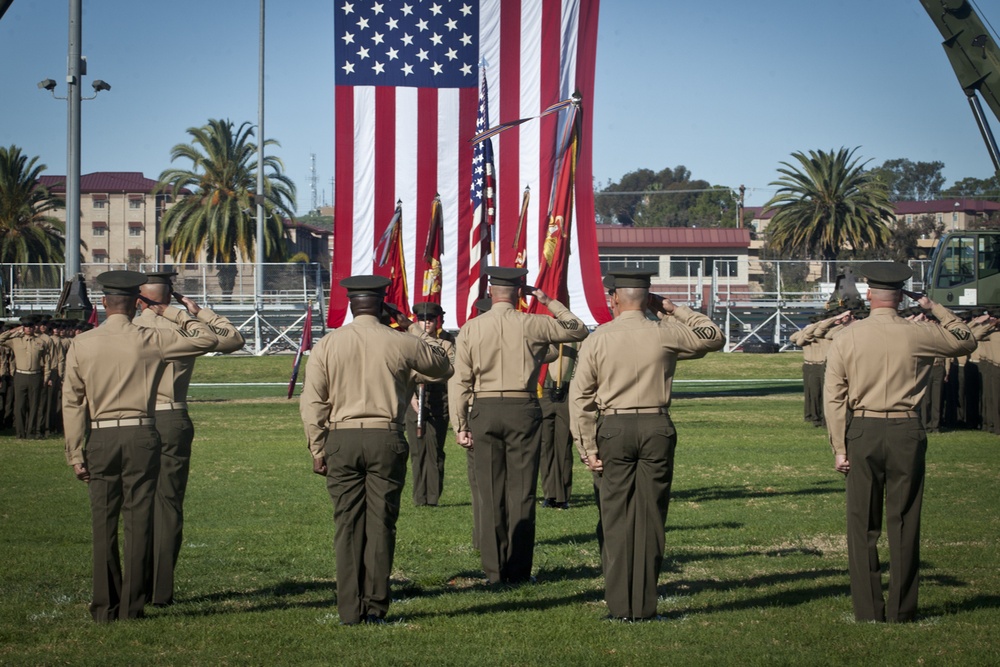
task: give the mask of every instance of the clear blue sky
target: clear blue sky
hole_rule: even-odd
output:
[[[948,183],[967,176],[986,178],[994,172],[967,104],[940,45],[941,38],[918,0],[723,0],[699,2],[672,0],[604,0],[601,6],[594,114],[594,173],[600,185],[634,169],[685,165],[695,177],[731,187],[748,186],[748,206],[766,202],[779,164],[795,150],[854,148],[874,166],[892,158],[944,162]],[[171,146],[189,139],[185,129],[219,117],[257,123],[258,0],[176,0],[168,4],[129,0],[84,0],[83,51],[90,63],[84,90],[96,77],[110,82],[113,90],[83,104],[82,171],[140,171],[152,179],[168,166]],[[333,0],[270,0],[267,17],[266,135],[282,143],[277,153],[297,186],[300,213],[310,207],[310,154],[315,153],[320,199],[330,200],[333,169]],[[65,94],[68,1],[62,0],[15,0],[0,25],[0,145],[16,144],[45,163],[49,174],[66,173],[66,105],[35,86],[48,77],[60,82],[56,94]],[[1000,0],[976,0],[981,16],[1000,26]]]

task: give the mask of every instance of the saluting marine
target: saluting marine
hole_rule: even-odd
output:
[[[518,583],[530,580],[535,536],[535,500],[539,466],[541,413],[537,398],[538,371],[552,344],[584,340],[588,333],[585,324],[562,304],[536,289],[532,294],[554,317],[522,313],[515,309],[527,270],[503,267],[487,267],[491,288],[492,308],[464,324],[458,335],[455,368],[456,407],[471,405],[469,413],[457,408],[456,439],[461,446],[473,449],[476,482],[479,493],[480,526],[479,543],[482,566],[490,583]]]
[[[678,359],[698,358],[725,345],[722,332],[709,318],[685,306],[676,306],[668,299],[649,295],[651,270],[610,270],[614,283],[604,282],[610,290],[614,320],[599,327],[580,347],[577,370],[570,391],[571,424],[580,454],[590,470],[600,474],[599,507],[603,537],[602,560],[606,586],[605,596],[610,618],[631,620],[656,617],[657,583],[664,550],[664,537],[677,435],[669,414],[673,377]],[[646,318],[646,307],[651,307],[661,318],[659,322]]]
[[[847,537],[851,595],[855,617],[859,621],[911,621],[917,613],[920,525],[927,439],[918,410],[934,358],[970,353],[977,344],[968,326],[947,309],[924,296],[917,303],[938,318],[939,324],[912,322],[898,316],[904,282],[912,276],[912,270],[902,264],[883,262],[864,265],[869,287],[870,316],[838,334],[828,353],[824,393],[825,412],[836,470],[846,475]],[[883,596],[877,542],[882,529],[883,503],[887,520],[890,557],[888,610]]]
[[[379,276],[353,276],[340,281],[348,293],[354,321],[324,336],[311,351],[299,407],[313,463],[313,471],[326,477],[328,490],[334,507],[337,603],[341,624],[383,623],[391,600],[389,582],[395,547],[395,526],[399,515],[401,491],[405,481],[408,447],[402,431],[405,412],[414,390],[413,372],[432,378],[448,378],[453,367],[442,344],[395,310],[390,315],[407,334],[384,325],[380,319],[384,312],[384,295],[390,279]]]
[[[183,330],[138,327],[131,321],[135,315],[140,285],[147,281],[143,274],[130,271],[109,271],[96,277],[105,294],[102,301],[107,317],[100,327],[76,336],[68,352],[63,393],[63,414],[67,461],[80,481],[87,482],[91,505],[93,540],[93,598],[89,609],[96,622],[141,617],[148,598],[147,585],[151,563],[153,506],[160,461],[160,441],[154,423],[156,389],[167,362],[214,348],[218,339],[204,323],[173,307],[161,304],[149,307],[157,314],[183,326]],[[118,538],[119,513],[124,517],[124,573],[119,559]]]
[[[155,420],[161,443],[160,465],[154,506],[153,543],[153,558],[150,586],[151,603],[156,607],[172,604],[174,597],[174,573],[183,539],[183,505],[189,473],[194,428],[187,409],[187,394],[194,368],[196,357],[210,351],[227,353],[242,349],[245,340],[229,320],[173,291],[172,280],[177,272],[148,272],[146,283],[140,287],[140,301],[141,315],[134,321],[139,328],[160,328],[184,332],[183,326],[157,315],[152,308],[170,305],[172,297],[184,306],[190,314],[205,324],[216,336],[218,343],[212,348],[168,363],[156,388]]]

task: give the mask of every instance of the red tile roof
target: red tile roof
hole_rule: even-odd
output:
[[[157,181],[146,177],[140,172],[95,172],[81,176],[81,193],[137,193],[150,194],[156,189]],[[54,193],[64,193],[66,176],[62,175],[42,175],[39,179],[42,185],[49,187]],[[190,190],[184,189],[183,194],[190,194]]]
[[[976,199],[947,199],[943,200],[913,201],[895,202],[895,211],[897,215],[915,215],[957,212],[972,214],[985,213],[1000,211],[1000,203]]]
[[[629,247],[711,248],[748,248],[750,244],[750,235],[748,229],[720,228],[654,227],[629,227],[613,225],[596,225],[598,248]]]

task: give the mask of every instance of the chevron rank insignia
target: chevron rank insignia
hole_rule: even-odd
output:
[[[698,327],[693,329],[694,334],[700,339],[705,340],[711,340],[717,337],[717,330],[712,327]]]
[[[970,332],[962,329],[955,329],[950,332],[958,339],[964,341],[970,339]]]
[[[578,329],[579,325],[577,321],[573,320],[574,321],[567,321],[557,320],[559,324],[564,328],[570,330],[574,330]]]

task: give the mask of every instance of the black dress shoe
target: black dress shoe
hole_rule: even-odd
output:
[[[542,508],[552,508],[556,506],[555,500],[550,498],[545,498],[542,503]]]
[[[377,616],[373,614],[369,614],[364,618],[364,623],[368,625],[385,625],[386,623],[385,619]]]

